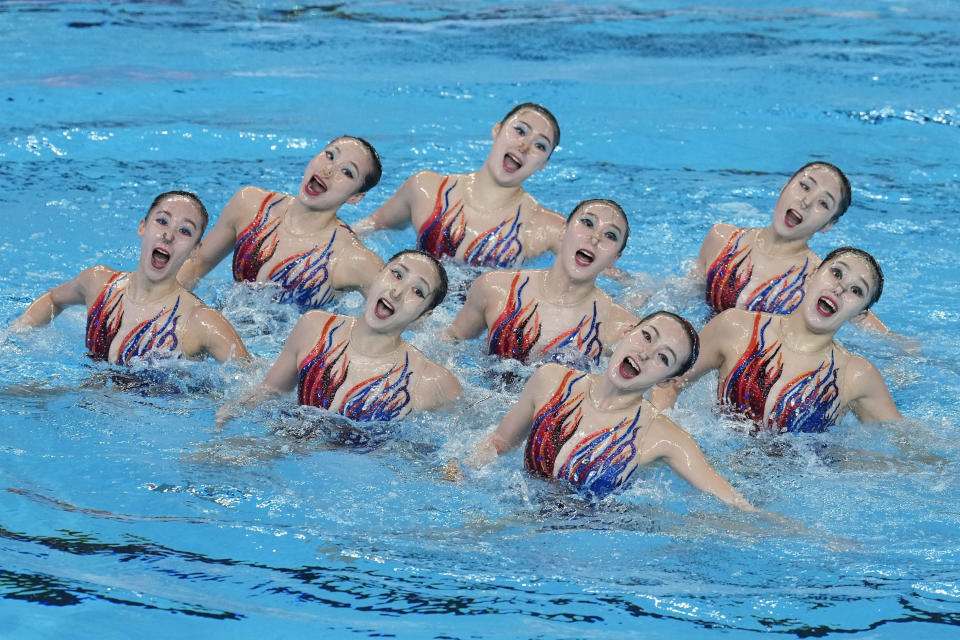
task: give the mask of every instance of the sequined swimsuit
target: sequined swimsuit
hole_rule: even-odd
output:
[[[530,282],[530,276],[523,273],[517,273],[512,280],[506,306],[491,326],[488,336],[488,353],[504,358],[513,358],[527,363],[531,351],[540,338],[542,329],[538,311],[539,304],[532,300],[524,305],[522,301],[523,292]],[[594,364],[598,364],[604,347],[599,335],[601,323],[597,318],[597,305],[594,301],[591,315],[584,315],[574,328],[563,332],[539,350],[539,360],[550,360],[567,364],[576,364],[585,359]],[[582,357],[569,362],[569,352],[575,349]]]
[[[365,379],[351,387],[338,404],[334,403],[337,393],[347,379],[350,363],[347,351],[349,344],[349,327],[343,327],[348,320],[341,316],[331,316],[325,323],[318,341],[315,346],[299,365],[298,382],[298,404],[313,406],[333,410],[353,420],[382,422],[396,419],[408,412],[411,398],[410,390],[413,373],[410,369],[409,354],[405,352],[403,363],[394,364],[386,373]],[[346,333],[338,338],[337,332]]]
[[[550,399],[536,414],[525,448],[524,458],[527,469],[535,475],[542,477],[555,477],[600,496],[606,495],[626,483],[636,468],[631,462],[637,454],[637,437],[642,426],[638,426],[642,407],[638,407],[635,417],[621,420],[616,426],[603,429],[589,435],[576,443],[568,458],[554,474],[557,455],[577,430],[582,420],[582,406],[587,390],[575,391],[574,388],[586,375],[568,371]]]
[[[730,308],[736,308],[742,292],[750,284],[753,268],[751,256],[753,245],[740,246],[746,234],[753,229],[742,228],[736,230],[708,270],[706,284],[706,301],[715,314]],[[799,306],[804,296],[804,286],[809,265],[809,257],[800,265],[794,265],[784,273],[761,283],[750,292],[743,307],[747,310],[781,314],[788,314]]]
[[[138,324],[124,337],[117,354],[115,364],[129,364],[136,358],[162,358],[181,357],[177,332],[179,320],[180,295],[170,309],[165,307],[153,317]],[[124,310],[123,299],[128,284],[127,273],[117,272],[108,280],[88,312],[86,327],[86,345],[93,359],[109,361],[111,347],[122,323]]]
[[[336,229],[325,246],[318,245],[309,250],[290,256],[274,266],[267,275],[268,280],[279,285],[281,289],[276,299],[282,302],[293,302],[303,311],[324,307],[334,299],[334,291],[329,283],[329,266],[334,254],[333,247],[337,234],[342,229]],[[274,255],[278,242],[278,232],[282,217],[274,213],[274,207],[287,200],[288,196],[271,192],[264,199],[254,219],[238,236],[234,251],[233,264],[233,274],[236,281],[256,282],[261,269]],[[343,232],[352,233],[346,226],[342,225]]]
[[[451,195],[457,185],[456,179],[447,187],[451,176],[445,176],[442,181],[437,194],[433,211],[418,231],[416,248],[427,252],[439,259],[444,256],[456,257],[466,233],[466,222],[462,198],[451,202]],[[514,268],[523,261],[523,246],[519,239],[519,234],[522,224],[520,220],[520,206],[516,214],[482,233],[467,246],[462,259],[469,265],[497,268]]]
[[[829,362],[823,361],[816,369],[800,374],[781,388],[768,418],[764,421],[764,415],[770,393],[782,375],[781,344],[775,340],[767,345],[764,332],[774,319],[757,313],[749,346],[736,364],[718,386],[718,400],[723,405],[731,407],[751,420],[758,426],[781,432],[822,432],[837,422],[840,416],[839,391],[837,381],[838,373],[832,348]]]

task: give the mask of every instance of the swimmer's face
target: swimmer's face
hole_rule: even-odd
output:
[[[594,279],[605,269],[615,263],[620,255],[626,230],[626,222],[623,215],[620,211],[606,203],[598,201],[590,201],[583,205],[572,215],[567,223],[558,257],[566,271],[576,280]]]
[[[145,219],[140,222],[138,234],[141,238],[141,255],[138,268],[151,279],[162,279],[171,274],[175,277],[183,263],[194,254],[198,248],[202,231],[202,217],[195,203],[189,199],[181,196],[171,196],[164,199],[151,209]]]
[[[484,165],[499,184],[510,186],[518,186],[527,178],[544,167],[555,145],[555,132],[551,123],[542,114],[530,109],[524,109],[495,125],[492,130],[494,143]]]
[[[369,153],[360,142],[350,138],[339,138],[327,145],[322,152],[313,158],[307,167],[297,197],[308,207],[318,209],[335,209],[345,203],[354,204],[360,201],[366,194],[360,191],[364,178],[373,166]]]
[[[371,285],[367,293],[364,315],[365,322],[374,329],[385,332],[401,332],[410,324],[419,318],[428,310],[440,280],[436,266],[426,257],[413,254],[403,254],[386,264],[383,269]]]
[[[854,253],[842,253],[821,264],[807,283],[805,294],[800,310],[808,328],[815,333],[835,332],[847,321],[864,312],[870,303],[878,285],[876,273],[865,259]]]
[[[773,227],[777,234],[786,239],[807,239],[817,232],[829,230],[833,225],[838,214],[843,193],[843,184],[837,174],[831,169],[822,165],[813,165],[791,179],[783,188],[774,209]]]
[[[655,315],[637,326],[618,343],[613,353],[605,375],[619,388],[638,391],[646,389],[674,377],[682,364],[690,357],[691,351],[690,339],[684,329],[676,319],[666,315]]]

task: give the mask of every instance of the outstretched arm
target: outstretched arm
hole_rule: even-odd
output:
[[[72,279],[44,293],[38,298],[18,317],[12,322],[12,328],[18,329],[43,326],[51,322],[65,307],[85,303],[88,292],[93,291],[98,281],[104,281],[115,271],[100,265],[85,270]]]
[[[748,511],[757,511],[754,507],[721,476],[708,462],[692,436],[666,417],[661,415],[654,420],[646,439],[656,438],[653,452],[661,458],[681,477],[696,488],[714,495],[727,504]]]

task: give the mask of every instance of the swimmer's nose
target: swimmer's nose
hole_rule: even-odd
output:
[[[329,178],[333,176],[334,168],[329,165],[321,167],[321,176],[325,178]]]

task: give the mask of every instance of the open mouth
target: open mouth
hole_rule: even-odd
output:
[[[321,195],[327,191],[327,187],[324,181],[315,175],[310,179],[305,187],[306,194],[313,196]]]
[[[787,227],[792,228],[800,224],[803,220],[803,216],[793,208],[787,210],[784,220]]]
[[[828,317],[837,312],[837,304],[832,300],[824,296],[819,298],[817,302],[817,310],[822,315]]]
[[[638,363],[631,357],[626,357],[621,363],[619,370],[620,376],[625,379],[631,379],[640,374],[640,369]]]
[[[504,155],[503,166],[506,171],[510,173],[515,172],[521,168],[523,164],[521,159],[513,153],[509,153]]]
[[[579,266],[584,267],[589,266],[595,259],[595,255],[588,250],[581,249],[576,252],[574,257],[575,261]]]
[[[159,248],[155,248],[151,255],[151,264],[155,269],[160,270],[166,267],[170,259],[170,255],[166,250]]]
[[[379,298],[377,302],[374,312],[377,318],[382,319],[388,318],[390,316],[395,312],[395,308],[383,298]]]

